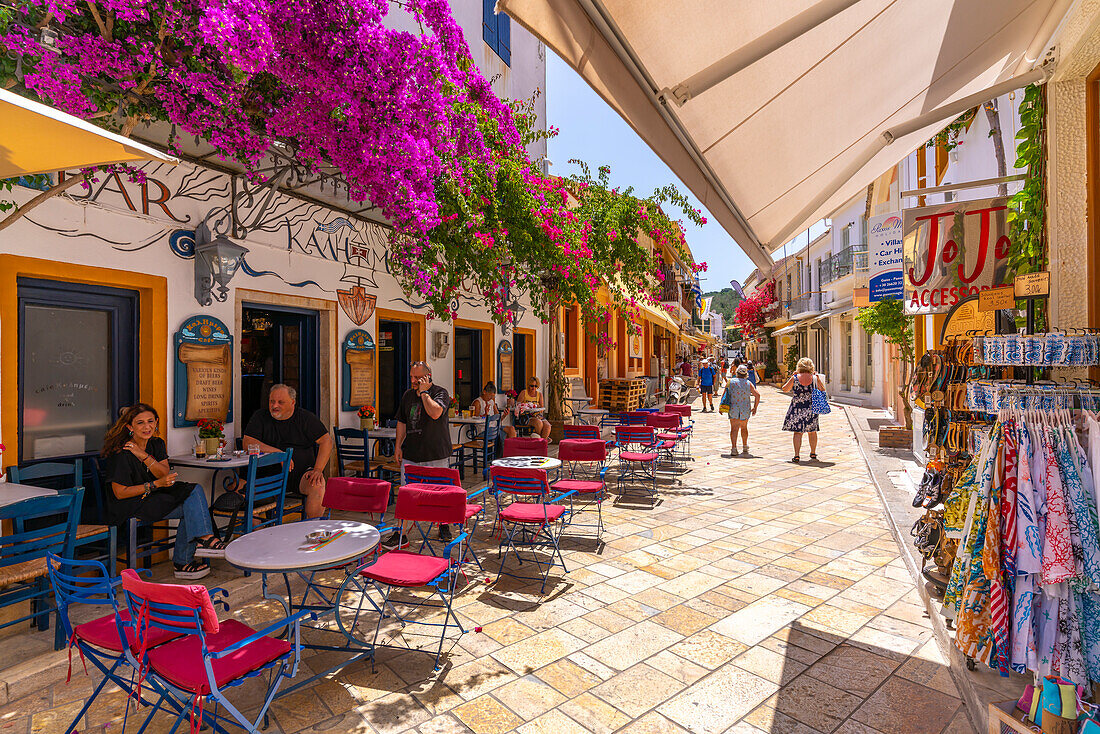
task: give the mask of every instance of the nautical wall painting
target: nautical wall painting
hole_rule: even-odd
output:
[[[232,353],[233,339],[223,322],[211,316],[199,315],[186,319],[175,336],[174,403],[174,427],[195,426],[200,419],[216,419],[228,423],[232,421],[232,388],[233,382]]]
[[[375,344],[369,332],[360,329],[356,329],[349,332],[342,343],[342,410],[351,411],[365,405],[375,405],[375,393],[376,355]]]

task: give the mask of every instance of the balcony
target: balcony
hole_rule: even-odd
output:
[[[783,305],[789,320],[794,320],[806,314],[815,314],[821,312],[822,308],[822,292],[807,292],[789,300],[785,301]]]
[[[819,277],[822,285],[836,281],[854,273],[867,272],[869,265],[868,253],[866,244],[856,244],[837,252],[820,264]]]

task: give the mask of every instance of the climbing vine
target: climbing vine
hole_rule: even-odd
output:
[[[1017,143],[1015,168],[1027,168],[1027,178],[1021,190],[1011,198],[1008,213],[1009,234],[1011,241],[1006,279],[1015,275],[1044,270],[1046,266],[1046,239],[1045,234],[1046,212],[1046,155],[1045,86],[1034,84],[1025,88],[1019,111],[1021,126],[1016,136]]]
[[[977,114],[978,107],[974,107],[959,116],[928,141],[925,146],[933,148],[942,147],[948,152],[961,145],[959,138],[967,130]]]

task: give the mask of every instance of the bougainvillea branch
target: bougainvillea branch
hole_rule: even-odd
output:
[[[764,282],[756,291],[739,303],[734,313],[734,324],[740,327],[744,338],[749,339],[755,338],[767,319],[766,312],[769,306],[776,302],[774,281],[769,280]]]

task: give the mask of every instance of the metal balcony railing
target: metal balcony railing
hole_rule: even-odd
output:
[[[821,263],[820,277],[823,284],[834,281],[856,272],[867,272],[869,262],[866,244],[855,244],[834,254],[827,260]]]
[[[822,309],[822,296],[821,292],[807,292],[784,302],[784,308],[786,309],[788,317],[793,318],[797,317],[802,314],[820,312]]]

